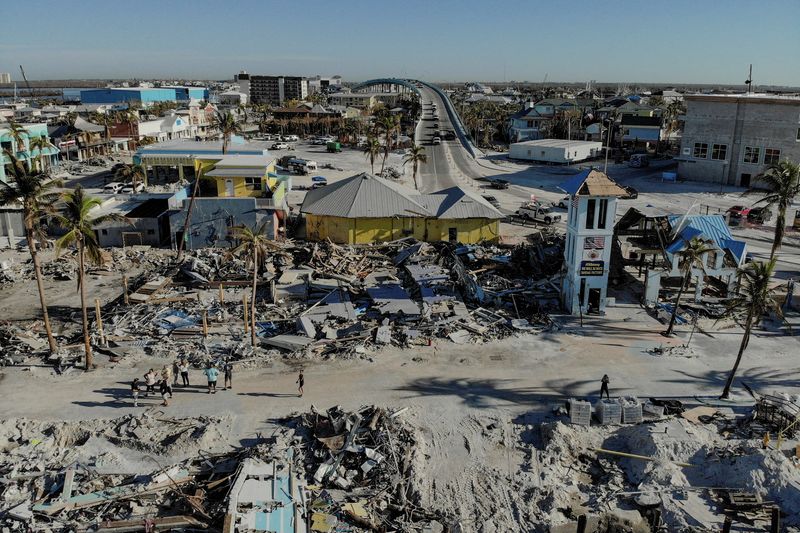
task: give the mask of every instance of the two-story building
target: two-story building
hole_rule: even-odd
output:
[[[48,129],[46,124],[22,124],[19,139],[14,135],[10,127],[0,125],[0,174],[0,181],[7,182],[5,171],[5,164],[7,163],[6,150],[14,154],[17,158],[26,162],[29,168],[39,168],[41,160],[41,166],[45,168],[51,168],[58,165],[58,149],[50,143],[50,139],[48,135]],[[32,140],[37,139],[42,139],[48,144],[42,149],[32,147]]]
[[[510,142],[518,142],[528,140],[537,140],[543,138],[548,128],[548,124],[552,121],[552,116],[542,115],[533,105],[529,105],[511,116],[509,120],[509,134]]]
[[[771,165],[785,159],[800,161],[800,97],[763,94],[699,94],[683,96],[687,109],[681,143],[678,172],[679,176],[686,179],[742,187],[757,186],[756,177]]]

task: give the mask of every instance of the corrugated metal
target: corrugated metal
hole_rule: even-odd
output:
[[[403,216],[408,217],[434,215],[419,202],[419,195],[411,190],[378,177],[363,173],[308,192],[301,208],[301,213],[348,218],[377,218]]]
[[[682,235],[687,229],[691,231],[692,236],[702,235],[705,239],[710,239],[715,245],[721,249],[730,251],[735,256],[738,261],[741,261],[745,252],[745,243],[734,239],[726,222],[724,217],[720,215],[689,215],[686,219],[686,223],[682,231]],[[684,217],[681,215],[670,215],[668,219],[670,226],[673,227]],[[670,246],[668,252],[674,247]],[[679,249],[683,249],[682,245]]]
[[[482,197],[458,187],[453,187],[448,189],[423,196],[423,201],[430,211],[436,214],[437,218],[446,219],[484,218],[491,219],[500,219],[505,216]]]

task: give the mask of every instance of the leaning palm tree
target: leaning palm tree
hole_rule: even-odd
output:
[[[414,145],[404,157],[403,164],[412,163],[414,187],[418,190],[417,178],[418,168],[420,164],[428,162],[424,147],[420,145]]]
[[[136,191],[137,181],[140,181],[146,184],[146,172],[144,168],[141,164],[124,164],[118,168],[114,175],[115,179],[118,179],[123,182],[131,182],[134,193]]]
[[[696,237],[688,242],[685,249],[680,252],[679,269],[682,275],[681,282],[675,301],[668,327],[664,334],[666,336],[672,335],[676,321],[680,300],[684,292],[688,287],[691,281],[692,269],[697,268],[705,270],[704,260],[705,254],[714,250],[704,241]]]
[[[112,213],[93,218],[90,213],[93,209],[100,206],[102,201],[97,198],[87,196],[82,187],[78,185],[75,189],[62,194],[63,207],[61,211],[53,215],[54,220],[67,232],[56,241],[56,248],[59,253],[66,248],[74,245],[77,250],[79,267],[78,274],[78,282],[80,293],[82,312],[82,320],[85,354],[85,371],[92,369],[93,361],[89,330],[87,305],[86,304],[85,263],[87,259],[92,263],[98,265],[103,263],[101,251],[95,235],[94,227],[100,224],[111,221],[130,222],[125,216]]]
[[[374,166],[375,160],[381,152],[382,148],[379,140],[373,135],[368,136],[364,150],[365,155],[371,164],[371,171],[374,175]]]
[[[29,148],[31,155],[36,152],[37,167],[39,171],[45,171],[44,158],[44,151],[53,146],[46,136],[39,136],[37,137],[31,137],[29,141]]]
[[[40,262],[37,249],[37,241],[40,243],[46,238],[39,223],[42,217],[51,212],[53,203],[60,195],[52,189],[61,186],[60,180],[50,180],[48,174],[41,172],[28,172],[24,164],[7,150],[5,154],[9,161],[7,168],[13,178],[13,183],[7,183],[0,181],[0,205],[21,202],[23,209],[23,219],[27,244],[34,268],[45,330],[47,335],[50,352],[54,353],[57,349],[50,322],[46,301]]]
[[[234,114],[228,111],[222,112],[216,111],[216,125],[219,129],[223,137],[222,153],[226,155],[232,135],[238,134],[242,134],[242,128]]]
[[[775,257],[776,252],[780,249],[785,232],[786,220],[786,212],[794,197],[800,194],[800,164],[786,159],[770,166],[765,172],[758,176],[757,180],[767,185],[769,192],[755,204],[764,204],[765,208],[777,207],[776,224],[774,238],[771,250],[770,259]],[[759,192],[751,190],[747,193]]]
[[[268,221],[264,221],[261,225],[250,228],[244,225],[231,228],[230,233],[232,238],[239,242],[229,253],[230,257],[241,255],[245,256],[246,262],[252,264],[253,270],[250,317],[251,343],[256,347],[256,317],[255,313],[258,275],[260,270],[265,266],[267,250],[277,250],[278,246],[270,240],[266,234],[266,230],[268,226]]]
[[[8,135],[14,142],[16,146],[14,153],[15,157],[19,153],[25,153],[29,150],[26,149],[25,140],[29,138],[27,130],[20,124],[11,120],[7,127],[8,131]]]
[[[740,282],[737,296],[731,301],[726,310],[726,315],[732,317],[744,327],[744,331],[735,363],[728,377],[723,391],[720,398],[725,399],[729,397],[730,391],[744,352],[748,345],[753,326],[758,325],[763,317],[772,312],[782,321],[783,317],[781,308],[770,284],[777,258],[771,258],[768,262],[758,261],[750,263],[740,270]]]

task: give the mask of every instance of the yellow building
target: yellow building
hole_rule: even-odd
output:
[[[275,173],[275,160],[269,156],[247,155],[230,155],[217,161],[209,160],[202,160],[200,171],[202,176],[215,180],[217,197],[264,197],[276,192],[280,187],[281,198],[285,192],[282,188],[283,182]]]
[[[496,242],[499,238],[499,221],[504,216],[483,198],[457,187],[430,194],[423,194],[385,179],[363,173],[308,192],[301,208],[306,220],[306,237],[310,240],[331,240],[338,243],[366,243],[388,241],[409,237],[425,241],[448,241],[469,244],[485,241]]]

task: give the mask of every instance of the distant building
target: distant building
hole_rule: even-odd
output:
[[[397,92],[342,92],[332,94],[327,97],[330,104],[348,107],[354,107],[364,109],[371,109],[379,104],[392,108],[396,107],[400,102],[401,93]]]
[[[236,106],[241,105],[246,105],[248,102],[248,94],[240,91],[232,90],[219,93],[218,98],[220,104]]]
[[[49,168],[58,164],[58,149],[50,143],[50,138],[48,134],[48,128],[46,124],[25,124],[21,125],[24,131],[20,134],[21,139],[15,139],[10,128],[0,125],[0,161],[5,161],[4,151],[8,150],[19,159],[27,162],[34,167],[38,166],[40,153],[39,149],[31,148],[31,141],[37,138],[43,138],[47,143],[41,154],[42,166]],[[8,182],[5,172],[5,164],[0,166],[0,181]]]
[[[309,94],[337,92],[341,89],[341,76],[324,77],[322,76],[317,76],[308,79],[308,88]]]
[[[548,127],[548,124],[552,121],[552,117],[541,115],[532,104],[510,116],[509,133],[510,142],[516,142],[541,139]]]
[[[308,82],[306,78],[294,76],[274,76],[252,75],[243,70],[235,78],[239,85],[239,91],[248,95],[249,102],[253,104],[265,104],[273,106],[278,106],[289,100],[303,100],[309,95]]]
[[[783,159],[800,161],[800,97],[759,94],[739,94],[735,95],[685,95],[684,99],[687,106],[679,160],[678,174],[682,178],[734,186],[749,187],[755,183],[755,178],[769,166]]]
[[[8,84],[12,83],[11,74],[6,72],[0,72],[0,84]]]
[[[565,164],[586,160],[600,155],[602,148],[602,142],[555,139],[541,139],[512,143],[509,147],[508,158],[513,159],[550,163]]]
[[[87,89],[80,92],[81,104],[99,104],[132,103],[147,107],[157,102],[187,102],[191,100],[208,100],[208,89],[195,87],[163,87],[157,88],[139,87],[131,88],[115,88]]]

